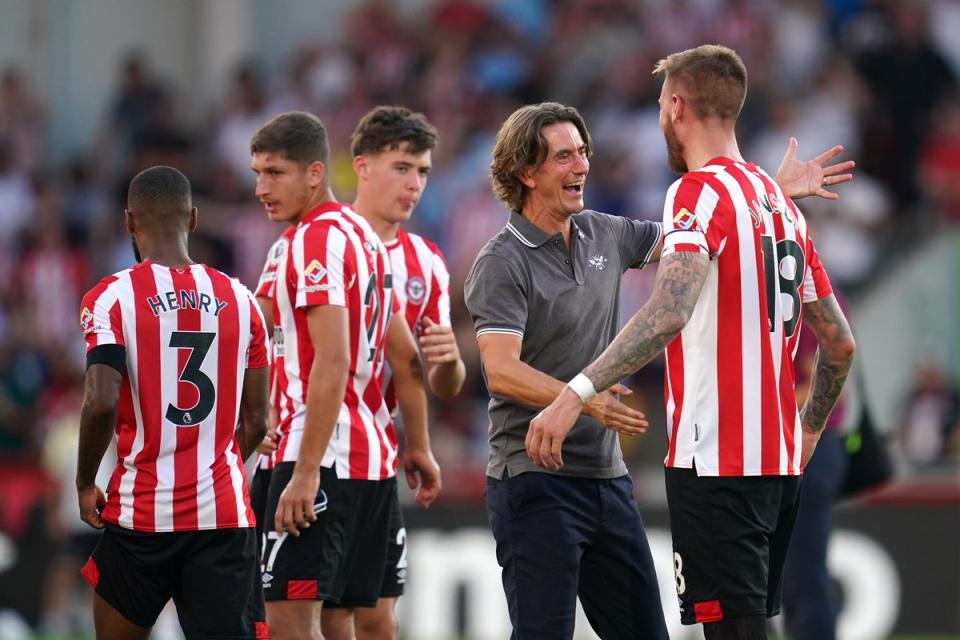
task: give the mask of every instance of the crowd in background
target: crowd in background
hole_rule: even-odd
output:
[[[424,112],[441,133],[428,186],[409,227],[440,244],[452,275],[452,311],[469,378],[461,397],[432,407],[431,433],[445,476],[444,500],[480,501],[486,453],[486,398],[472,329],[462,302],[462,282],[479,248],[506,220],[505,208],[491,194],[487,175],[494,135],[505,117],[521,104],[549,99],[576,106],[585,116],[596,147],[586,190],[587,207],[636,218],[659,219],[666,187],[672,180],[658,123],[658,82],[650,73],[658,57],[705,42],[719,42],[738,50],[750,71],[750,90],[738,130],[744,156],[774,173],[791,135],[798,136],[803,159],[839,143],[858,164],[856,180],[841,189],[841,206],[820,200],[801,203],[832,281],[852,299],[866,292],[898,257],[944,229],[960,227],[960,39],[960,5],[950,2],[870,2],[866,0],[678,0],[642,3],[625,0],[508,0],[480,3],[463,0],[436,0],[414,17],[399,14],[390,0],[372,0],[359,4],[342,25],[340,42],[305,42],[281,72],[264,69],[253,59],[236,66],[229,89],[200,126],[189,126],[180,111],[185,97],[175,78],[159,77],[147,57],[132,51],[119,65],[114,96],[98,124],[95,145],[61,166],[45,158],[46,106],[34,93],[34,80],[15,68],[0,69],[0,476],[23,489],[0,510],[0,528],[14,533],[28,527],[35,498],[73,500],[73,469],[84,363],[78,320],[80,296],[100,278],[134,261],[122,217],[128,179],[147,166],[166,163],[184,171],[193,182],[201,226],[190,242],[192,259],[215,265],[253,287],[270,243],[279,233],[254,197],[248,140],[257,128],[282,110],[309,110],[322,118],[331,136],[331,182],[339,199],[350,201],[354,185],[348,139],[361,115],[376,104],[401,104]],[[915,388],[902,399],[902,415],[893,419],[905,456],[917,468],[957,464],[960,395],[946,365],[928,362],[917,369]],[[653,424],[646,441],[625,443],[628,462],[658,464],[662,456],[662,367],[654,362],[631,381]],[[627,275],[623,317],[640,307],[651,289],[654,269]],[[45,536],[65,540],[82,525],[50,509]]]

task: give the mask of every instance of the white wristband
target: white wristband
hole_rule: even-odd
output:
[[[581,372],[566,384],[585,404],[598,393],[589,378]]]

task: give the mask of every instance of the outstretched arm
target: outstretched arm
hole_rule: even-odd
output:
[[[671,342],[689,321],[709,270],[709,258],[706,254],[689,252],[676,252],[663,259],[658,270],[653,293],[648,301],[631,319],[602,354],[578,378],[593,389],[592,394],[605,389],[638,370]],[[553,403],[533,420],[526,441],[528,456],[536,463],[556,472],[562,465],[561,448],[563,441],[581,410],[583,400],[569,385],[564,387]]]

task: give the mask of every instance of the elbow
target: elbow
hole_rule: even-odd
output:
[[[86,399],[84,405],[82,413],[90,418],[97,420],[107,420],[116,410],[116,401],[112,399],[104,397],[93,396]]]
[[[492,371],[488,369],[486,372],[486,382],[489,393],[493,395],[503,396],[507,395],[508,385],[507,377],[499,371],[495,370]]]
[[[684,309],[677,309],[666,312],[657,324],[660,334],[672,338],[679,334],[688,323],[692,315],[692,309],[688,310]]]
[[[844,338],[840,340],[836,348],[839,357],[847,362],[852,362],[857,348],[855,340],[852,335],[848,333]]]

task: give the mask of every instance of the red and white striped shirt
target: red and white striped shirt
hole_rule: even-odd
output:
[[[382,391],[386,330],[390,317],[398,308],[392,287],[392,275],[385,247],[368,223],[345,204],[328,202],[309,213],[301,222],[279,266],[275,299],[279,314],[281,331],[275,345],[285,359],[279,382],[282,397],[280,423],[281,440],[276,455],[277,462],[295,461],[298,455],[305,421],[307,389],[314,353],[307,328],[306,314],[309,306],[334,305],[346,307],[349,314],[350,365],[346,392],[335,429],[321,463],[325,467],[335,467],[338,477],[348,479],[383,480],[395,476],[397,465],[397,438]]]
[[[393,286],[400,309],[412,334],[418,338],[422,333],[421,321],[426,318],[439,325],[451,327],[449,285],[450,277],[442,253],[434,243],[418,235],[399,229],[395,240],[386,244],[393,273]],[[389,367],[386,367],[384,387],[389,410],[393,413],[397,405]]]
[[[88,351],[100,345],[115,344],[125,346],[127,367],[121,384],[116,429],[118,461],[108,486],[103,520],[136,531],[161,532],[254,527],[240,448],[234,436],[245,369],[267,366],[264,324],[253,295],[236,280],[200,263],[176,270],[149,261],[105,278],[83,297],[80,320]]]
[[[280,350],[276,348],[278,334],[282,336],[282,331],[277,330],[280,324],[279,313],[274,301],[278,267],[296,231],[296,226],[288,226],[284,233],[271,245],[254,295],[257,299],[264,298],[269,299],[272,310],[270,314],[275,334],[269,342],[271,350],[271,367],[269,377],[270,400],[271,406],[279,411],[283,397],[280,391],[277,372],[283,369],[283,361],[282,344]],[[256,467],[267,470],[271,469],[276,465],[275,452],[265,455],[258,452]]]
[[[718,157],[699,170],[686,174],[668,189],[664,210],[664,257],[679,251],[703,252],[711,257],[709,272],[691,319],[678,337],[667,346],[665,391],[669,444],[666,467],[695,468],[699,475],[719,476],[799,475],[802,435],[794,391],[793,355],[797,344],[803,303],[823,298],[833,291],[810,237],[804,216],[773,180],[755,165]]]

